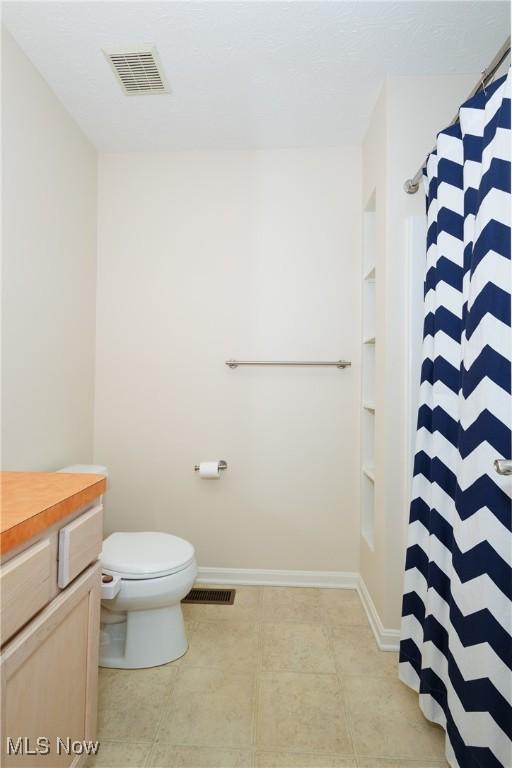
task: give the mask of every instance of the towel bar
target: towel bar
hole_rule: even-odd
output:
[[[309,366],[334,367],[341,369],[351,366],[351,362],[346,360],[328,361],[247,361],[229,360],[224,363],[233,370],[239,366]]]

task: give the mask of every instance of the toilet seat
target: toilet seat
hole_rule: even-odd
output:
[[[104,539],[101,558],[103,572],[118,575],[123,579],[132,580],[142,580],[158,578],[180,572],[185,569],[194,561],[195,553],[193,546],[187,541],[167,533],[147,532],[116,532]]]

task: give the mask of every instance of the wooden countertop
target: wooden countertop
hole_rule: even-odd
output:
[[[24,472],[0,472],[1,509],[0,522],[0,554],[4,554],[45,530],[83,505],[93,500],[106,491],[106,476],[96,474]]]

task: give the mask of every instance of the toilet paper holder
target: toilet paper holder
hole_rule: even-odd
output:
[[[228,466],[227,462],[224,460],[220,460],[218,464],[219,470],[224,471],[222,470],[227,470]],[[199,471],[200,467],[197,463],[194,467],[194,471]]]

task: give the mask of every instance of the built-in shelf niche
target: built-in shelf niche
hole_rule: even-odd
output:
[[[375,493],[374,482],[363,473],[361,487],[361,535],[372,550],[374,546],[374,497]]]
[[[376,195],[374,190],[363,212],[363,256],[362,279],[362,380],[361,439],[361,533],[368,546],[373,548],[374,544],[375,447],[375,397],[376,311]]]
[[[376,250],[376,191],[374,190],[367,202],[363,212],[363,278],[369,277],[375,268],[376,262],[375,256]]]
[[[362,352],[362,397],[363,403],[375,403],[375,346],[363,343]]]
[[[375,421],[374,412],[364,409],[361,415],[361,435],[362,439],[361,452],[361,465],[365,468],[373,468],[375,463],[375,452],[374,448],[375,442],[375,431],[374,427]]]

